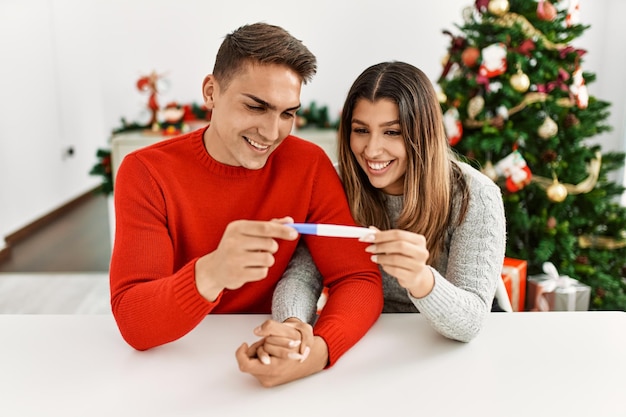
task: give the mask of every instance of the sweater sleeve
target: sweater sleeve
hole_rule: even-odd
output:
[[[200,295],[195,284],[195,258],[175,271],[173,247],[166,224],[167,216],[162,194],[146,167],[133,155],[127,155],[117,174],[115,189],[116,233],[110,269],[110,286],[112,311],[122,335],[129,344],[140,351],[178,339],[194,328],[212,309],[219,301],[219,297],[213,304]]]
[[[317,269],[309,252],[304,242],[300,241],[290,262],[281,279],[278,283],[274,292],[272,304],[272,316],[274,320],[281,322],[293,317],[313,325],[317,316],[317,303],[321,295],[323,287],[321,275]]]
[[[437,331],[446,337],[465,342],[469,341],[478,334],[487,315],[490,311],[497,281],[501,276],[505,248],[506,228],[503,204],[500,189],[494,184],[472,179],[475,183],[471,192],[469,206],[464,221],[453,232],[450,243],[447,268],[445,277],[432,267],[435,280],[434,289],[426,296],[419,299],[409,296],[413,303]]]
[[[379,317],[383,306],[382,279],[377,265],[371,262],[369,254],[365,252],[366,244],[354,239],[321,237],[308,235],[302,237],[308,248],[313,260],[323,279],[322,285],[328,288],[328,298],[314,326],[314,333],[326,341],[329,354],[329,366],[333,365],[343,354],[362,338]],[[329,159],[321,151],[321,155],[318,168],[313,177],[314,183],[311,195],[310,208],[306,221],[316,223],[356,225],[350,212],[342,184]]]

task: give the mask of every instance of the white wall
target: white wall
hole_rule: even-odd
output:
[[[94,162],[96,149],[107,145],[111,129],[119,126],[120,116],[132,121],[139,117],[147,98],[135,89],[135,80],[153,70],[166,74],[171,87],[159,97],[159,101],[201,102],[201,80],[212,69],[215,53],[224,35],[243,24],[262,21],[281,25],[303,41],[318,56],[319,70],[312,83],[303,88],[302,103],[306,106],[313,100],[322,105],[328,105],[332,115],[338,114],[350,83],[365,67],[383,60],[403,60],[417,65],[434,81],[438,78],[448,42],[441,29],[456,30],[454,23],[460,22],[462,9],[473,4],[473,0],[449,0],[426,2],[403,0],[323,0],[305,3],[282,0],[254,1],[250,0],[0,0],[0,200],[0,248],[3,237],[98,184],[99,179],[87,174]],[[620,43],[623,17],[626,13],[626,3],[619,0],[581,0],[583,22],[593,26],[578,43],[589,51],[585,58],[585,70],[598,74],[598,81],[590,86],[590,93],[613,104],[610,122],[615,126],[614,131],[599,138],[605,150],[624,149],[625,102],[626,88],[620,72],[626,62],[626,51]],[[77,151],[73,158],[62,158],[62,150],[71,145]]]

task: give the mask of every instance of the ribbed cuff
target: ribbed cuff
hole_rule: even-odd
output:
[[[203,297],[198,291],[195,280],[195,264],[198,259],[194,259],[177,272],[175,281],[173,286],[174,296],[183,311],[193,317],[207,315],[219,302],[221,298],[221,293],[214,302],[210,302]]]

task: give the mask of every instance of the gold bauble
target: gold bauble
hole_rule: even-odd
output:
[[[482,169],[481,168],[481,172],[493,181],[495,182],[497,180],[498,176],[497,172],[495,169],[491,160],[488,160],[484,165]]]
[[[530,85],[530,80],[528,76],[519,69],[518,72],[511,77],[510,82],[511,86],[518,92],[523,93],[529,89]]]
[[[488,11],[492,14],[496,15],[497,16],[501,16],[508,12],[509,8],[509,4],[508,0],[490,0],[488,6]]]
[[[474,120],[479,113],[483,110],[485,103],[484,98],[479,95],[474,97],[469,100],[467,109],[468,115],[470,119]]]
[[[441,103],[446,103],[447,99],[447,96],[444,91],[438,90],[436,94],[437,94],[437,98],[440,104]]]
[[[558,132],[558,126],[556,122],[548,116],[547,116],[542,124],[538,129],[538,135],[542,138],[547,140],[555,136]]]
[[[546,189],[547,197],[552,201],[558,203],[563,202],[568,195],[568,191],[567,188],[556,180]]]

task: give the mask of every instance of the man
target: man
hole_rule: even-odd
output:
[[[203,93],[206,107],[213,112],[210,126],[132,153],[125,158],[118,171],[115,191],[116,233],[111,265],[111,304],[121,334],[132,347],[143,350],[179,339],[193,329],[209,313],[270,313],[273,291],[296,247],[298,234],[284,222],[305,222],[353,224],[340,181],[329,159],[318,146],[289,135],[300,103],[300,89],[316,72],[316,58],[302,43],[280,27],[260,23],[244,26],[226,36],[217,54],[213,73],[204,78]],[[328,301],[314,328],[294,319],[292,323],[265,322],[256,333],[262,337],[272,336],[272,346],[292,340],[312,341],[309,355],[304,349],[294,360],[276,351],[258,357],[259,346],[242,345],[236,356],[241,370],[255,376],[265,386],[277,385],[315,373],[331,365],[367,332],[382,311],[382,291],[380,273],[365,253],[363,244],[351,239],[305,237],[305,241],[329,289]]]

